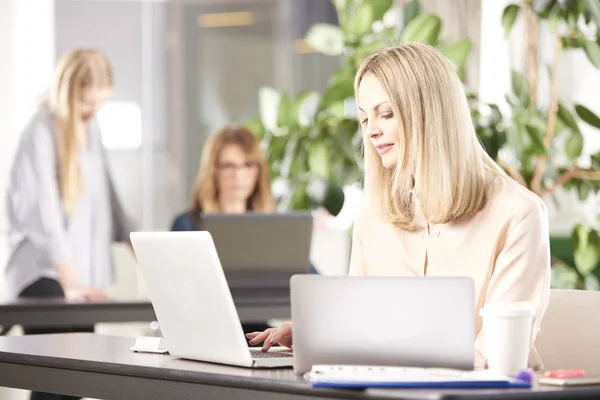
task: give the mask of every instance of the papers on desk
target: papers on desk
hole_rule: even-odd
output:
[[[532,383],[494,374],[487,370],[467,371],[448,369],[432,369],[416,368],[394,367],[315,365],[306,376],[313,387],[360,388],[504,388],[530,388]]]

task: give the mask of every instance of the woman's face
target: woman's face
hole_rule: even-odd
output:
[[[380,155],[382,164],[384,168],[395,168],[398,162],[399,156],[399,124],[397,118],[394,114],[390,100],[382,85],[374,75],[367,73],[362,79],[358,88],[359,110],[359,121],[363,129],[363,133],[373,146],[375,150]]]
[[[219,202],[246,202],[255,190],[257,183],[259,172],[259,167],[258,163],[249,161],[242,147],[236,144],[226,144],[220,152],[217,159],[216,172],[216,180],[219,197]]]
[[[100,88],[92,87],[90,88],[86,88],[82,90],[79,108],[82,120],[86,122],[94,118],[99,110],[109,99],[111,94],[111,88]]]

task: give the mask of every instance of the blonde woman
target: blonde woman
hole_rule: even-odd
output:
[[[201,213],[223,213],[274,212],[274,201],[271,191],[271,179],[267,164],[258,139],[252,132],[243,126],[232,125],[219,130],[210,137],[204,146],[202,156],[189,210],[176,217],[172,226],[173,231],[190,231],[197,230]]]
[[[542,200],[505,175],[488,156],[480,144],[473,127],[467,102],[460,82],[451,65],[438,51],[424,44],[405,44],[376,52],[364,61],[355,78],[355,92],[363,135],[365,156],[365,202],[355,222],[349,275],[398,276],[471,276],[475,282],[477,311],[488,302],[530,301],[535,309],[535,321],[532,340],[538,335],[540,323],[548,304],[550,283],[550,262],[548,220],[546,209]],[[287,322],[279,328],[248,334],[251,345],[263,342],[265,351],[274,343],[292,346],[292,326]],[[486,367],[480,316],[476,318],[477,329],[475,367]],[[533,368],[541,368],[541,359],[532,347],[529,363]]]
[[[47,99],[27,124],[21,137],[11,171],[8,188],[8,233],[10,253],[6,270],[9,293],[14,297],[66,297],[92,300],[106,298],[103,290],[113,282],[110,247],[112,241],[127,241],[132,226],[119,201],[108,170],[106,155],[102,145],[96,113],[109,97],[113,83],[111,68],[107,59],[101,52],[91,49],[75,49],[62,56],[57,65]],[[54,330],[44,328],[32,329],[25,328],[25,333],[46,333]]]

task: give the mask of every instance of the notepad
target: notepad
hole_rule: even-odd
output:
[[[505,388],[530,388],[532,383],[492,373],[488,370],[465,371],[450,369],[434,369],[403,367],[388,367],[341,365],[316,365],[305,375],[313,387],[362,388]]]

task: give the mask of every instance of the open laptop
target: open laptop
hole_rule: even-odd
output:
[[[306,273],[309,269],[309,260],[312,237],[313,223],[314,218],[310,212],[272,213],[256,213],[251,212],[240,214],[204,213],[200,217],[199,230],[210,232],[214,242],[224,270],[254,270],[258,269],[287,271],[288,273]]]
[[[469,277],[330,277],[314,275],[296,275],[291,280],[291,308],[293,325],[294,371],[300,374],[310,371],[311,367],[318,364],[458,368],[472,371],[474,364],[475,318],[474,283]]]
[[[173,356],[195,360],[247,367],[266,368],[292,366],[292,351],[284,348],[276,348],[266,353],[248,347],[236,308],[227,283],[211,234],[207,232],[199,232],[131,232],[130,238],[148,290],[153,307],[162,331],[167,350]]]

